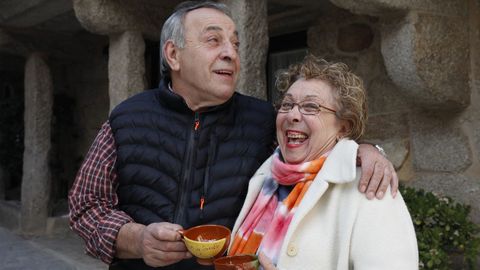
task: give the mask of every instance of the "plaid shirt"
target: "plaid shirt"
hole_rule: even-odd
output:
[[[70,227],[86,241],[86,252],[110,265],[115,255],[115,244],[118,233],[121,227],[126,223],[134,221],[125,212],[118,210],[118,198],[116,192],[118,185],[117,175],[115,170],[116,154],[115,142],[112,131],[108,121],[103,126],[94,141],[78,173],[69,195],[70,221]]]

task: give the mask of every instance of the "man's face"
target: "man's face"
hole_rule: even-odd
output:
[[[240,70],[240,61],[238,53],[239,46],[238,35],[233,21],[227,16],[218,10],[206,8],[201,8],[186,13],[184,29],[185,46],[177,51],[178,66],[172,69],[172,77],[175,89],[181,89],[182,93],[188,91],[189,100],[186,103],[196,104],[202,107],[217,105],[224,103],[233,95]]]

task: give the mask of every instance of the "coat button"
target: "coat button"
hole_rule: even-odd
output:
[[[294,243],[290,243],[287,248],[287,254],[292,257],[297,255],[298,251],[298,250],[296,246]]]

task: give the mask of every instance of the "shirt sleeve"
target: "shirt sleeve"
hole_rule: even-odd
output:
[[[86,243],[86,252],[94,257],[98,258],[108,264],[112,263],[115,253],[115,244],[118,233],[121,227],[128,222],[133,222],[133,219],[124,212],[118,209],[118,197],[116,193],[118,185],[117,175],[114,168],[117,157],[115,143],[112,131],[108,120],[101,128],[90,149],[78,173],[71,189],[69,193],[68,200],[70,212],[70,228],[84,239]]]

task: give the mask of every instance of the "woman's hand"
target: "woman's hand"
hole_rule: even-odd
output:
[[[262,252],[260,252],[259,256],[258,256],[260,264],[263,268],[265,270],[277,270],[277,269],[271,260]]]
[[[374,146],[367,144],[360,144],[358,150],[358,158],[361,164],[361,177],[359,183],[359,188],[360,192],[365,192],[368,199],[372,199],[376,196],[379,200],[383,198],[389,185],[391,186],[391,193],[394,198],[398,190],[399,180],[392,163],[383,156]]]

